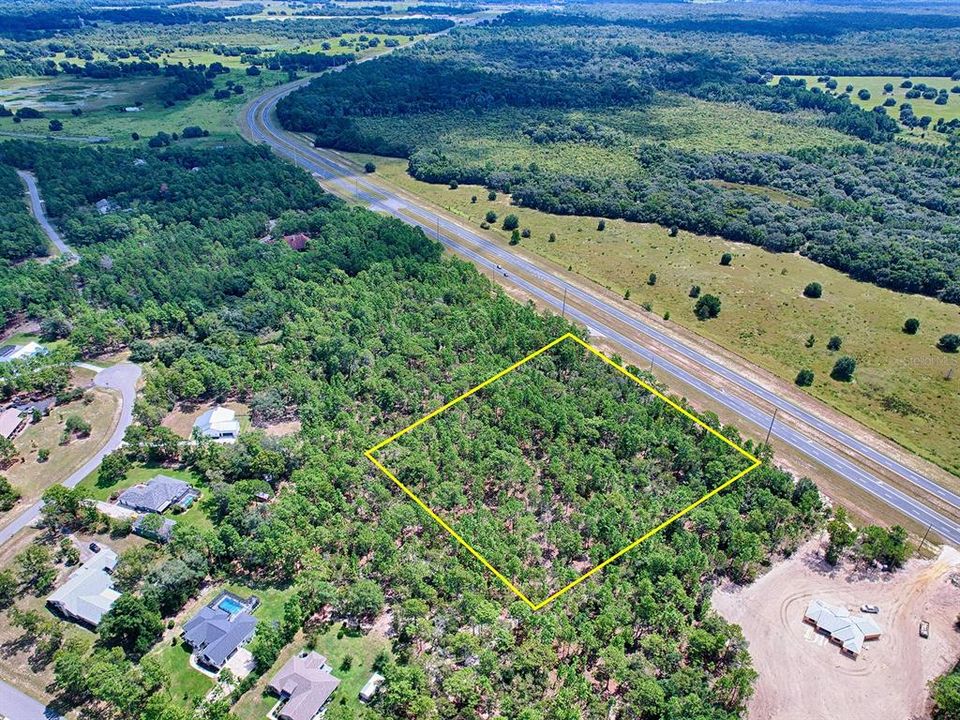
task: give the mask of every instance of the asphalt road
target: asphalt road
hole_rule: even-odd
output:
[[[47,217],[43,206],[43,202],[40,196],[35,177],[30,172],[18,170],[18,174],[27,187],[31,210],[32,213],[49,239],[65,257],[72,261],[79,260],[79,256],[62,238]]]
[[[279,155],[300,165],[324,181],[337,187],[344,194],[365,202],[371,209],[389,214],[421,228],[457,254],[493,271],[502,285],[516,287],[559,311],[564,304],[564,295],[589,308],[588,314],[566,305],[566,314],[589,328],[592,332],[654,363],[661,369],[763,429],[771,424],[773,406],[825,434],[852,451],[898,475],[956,508],[960,508],[960,496],[782,397],[599,298],[553,275],[550,271],[455,222],[437,216],[376,182],[375,176],[359,175],[330,152],[315,148],[280,128],[273,113],[278,99],[309,81],[302,80],[267,91],[248,106],[241,121],[252,140],[267,144]],[[853,484],[937,533],[944,540],[960,547],[960,525],[889,484],[799,430],[775,422],[771,435],[813,460],[828,467]],[[638,341],[641,335],[656,341],[674,354],[697,364],[704,372],[694,375],[666,357],[658,356]],[[717,376],[744,389],[765,407],[729,395],[706,381]],[[611,321],[637,334],[629,337],[614,329]],[[517,275],[518,270],[536,282]]]

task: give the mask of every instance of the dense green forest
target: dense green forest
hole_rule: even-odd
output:
[[[794,19],[778,16],[731,18],[707,12],[695,21],[681,12],[656,20],[607,12],[587,15],[514,12],[477,27],[461,28],[428,43],[321,78],[281,101],[277,112],[285,127],[315,133],[317,146],[407,157],[413,177],[437,183],[479,183],[510,194],[516,204],[560,214],[595,215],[654,223],[758,245],[776,252],[799,252],[856,278],[897,290],[920,293],[960,304],[960,166],[952,128],[946,123],[928,132],[943,136],[944,143],[897,143],[900,125],[884,108],[862,109],[843,94],[807,88],[802,81],[766,82],[774,71],[810,69],[805,60],[775,65],[768,57],[770,37],[788,51],[816,53],[831,44],[827,58],[842,54],[846,61],[816,66],[819,71],[865,73],[879,69],[869,53],[856,65],[863,42],[862,16],[841,12]],[[670,131],[650,119],[649,107],[678,96],[735,107],[747,118],[751,112],[778,118],[787,126],[804,127],[813,139],[823,128],[847,136],[846,142],[824,141],[818,146],[773,145],[760,133],[754,150],[691,150],[670,146]],[[879,13],[875,19],[895,35],[938,26],[945,48],[956,42],[956,17]],[[537,158],[549,150],[573,162],[518,162],[504,147],[518,147]],[[900,74],[908,67],[951,75],[960,69],[953,59],[946,67],[905,63],[885,71]],[[757,186],[791,193],[801,204],[755,190]],[[670,40],[670,29],[684,30],[684,47]],[[742,190],[708,182],[717,180],[748,185]]]
[[[125,552],[114,574],[124,595],[96,642],[67,638],[40,622],[29,625],[54,668],[61,703],[120,718],[179,720],[189,715],[171,702],[170,679],[145,650],[207,577],[289,591],[281,622],[261,624],[251,647],[261,673],[300,629],[323,623],[314,614],[330,608],[333,617],[364,623],[391,609],[395,659],[382,663],[388,683],[363,717],[560,719],[621,717],[680,720],[731,720],[740,716],[755,676],[742,634],[709,609],[712,587],[722,576],[747,581],[779,553],[790,553],[824,515],[815,485],[765,465],[538,614],[516,599],[363,458],[365,449],[573,327],[513,301],[467,264],[447,256],[418,229],[332,199],[308,175],[256,148],[120,150],[6,142],[0,147],[0,162],[36,172],[48,206],[82,260],[68,268],[27,263],[3,269],[18,290],[5,312],[26,311],[86,354],[129,345],[147,378],[122,455],[112,455],[99,482],[113,483],[129,461],[189,466],[200,475],[209,526],[176,526],[173,542],[161,550]],[[501,392],[525,397],[506,435],[489,408],[459,427],[431,426],[438,439],[418,465],[425,475],[476,466],[477,480],[514,469],[511,479],[523,482],[522,458],[507,438],[542,440],[557,462],[548,469],[554,495],[574,503],[572,523],[554,523],[558,578],[566,562],[606,551],[738,467],[725,447],[578,354],[565,352],[518,378],[531,387],[504,385]],[[182,447],[160,421],[176,402],[242,399],[265,418],[293,413],[303,422],[301,432],[281,440],[250,432],[234,446]],[[53,541],[65,529],[101,526],[105,521],[79,501],[83,492],[56,487],[47,494],[43,518]],[[538,507],[505,502],[499,512],[514,514],[514,537],[530,526]],[[262,238],[298,231],[311,237],[303,253]],[[204,719],[227,717],[230,699],[199,709]],[[437,487],[447,504],[456,503],[463,487]],[[118,210],[101,216],[90,204],[106,197]],[[327,713],[332,720],[358,716],[337,703]],[[735,440],[737,432],[708,415],[707,421]],[[29,588],[43,577],[42,567],[24,579]],[[234,690],[233,700],[249,688],[257,672]],[[768,450],[746,445],[769,461]],[[16,623],[32,622],[13,610]]]

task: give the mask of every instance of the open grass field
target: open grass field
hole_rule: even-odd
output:
[[[22,494],[21,505],[25,507],[40,497],[46,489],[64,480],[79,468],[102,446],[118,420],[120,406],[118,394],[94,387],[87,393],[90,403],[80,400],[60,406],[55,406],[48,415],[35,424],[29,424],[13,442],[22,459],[5,471],[5,475]],[[67,445],[59,445],[66,418],[75,414],[90,423],[92,430],[87,438],[73,438]],[[41,448],[51,451],[47,462],[38,462],[38,453]]]
[[[836,93],[844,92],[847,85],[853,85],[853,90],[849,93],[851,101],[865,108],[871,109],[882,104],[886,98],[893,97],[897,104],[887,109],[888,114],[895,118],[899,116],[899,106],[905,102],[910,102],[917,117],[927,115],[933,118],[933,126],[940,117],[947,121],[960,118],[960,94],[949,92],[954,86],[960,86],[960,81],[955,81],[948,77],[920,76],[915,77],[895,76],[835,76],[838,86]],[[948,100],[946,105],[937,105],[934,101],[921,98],[908,99],[904,96],[908,89],[899,87],[906,78],[915,84],[922,83],[937,90],[944,89],[948,91]],[[805,79],[808,87],[819,87],[826,90],[826,84],[818,81],[817,76],[787,76],[793,79]],[[858,93],[862,88],[870,92],[870,98],[864,101],[858,97]],[[894,86],[893,92],[886,93],[883,86],[888,83]],[[922,132],[919,128],[908,132],[919,137]],[[780,76],[776,76],[772,82],[776,83]],[[927,132],[928,137],[937,133]]]
[[[597,231],[598,218],[554,215],[511,206],[508,195],[489,202],[485,188],[462,185],[456,190],[417,181],[406,174],[406,161],[375,156],[377,172],[399,186],[439,204],[477,228],[491,208],[501,219],[510,212],[519,215],[521,228],[530,228],[531,236],[520,245],[623,295],[629,289],[631,300],[639,305],[649,303],[656,319],[670,312],[670,323],[678,323],[791,382],[801,368],[813,369],[817,377],[808,392],[957,475],[960,469],[960,355],[942,353],[934,347],[941,334],[960,331],[960,309],[926,297],[899,293],[852,280],[843,274],[795,254],[772,254],[753,246],[682,232],[672,239],[664,227],[607,219],[605,231]],[[694,284],[722,299],[720,317],[703,323],[694,317],[689,290]],[[851,355],[859,361],[854,383],[838,383],[828,377],[834,362],[841,353]],[[812,280],[823,284],[823,297],[815,301],[802,296],[803,287]],[[900,331],[908,316],[921,320],[920,332],[913,337]],[[826,342],[834,334],[844,339],[840,353],[827,351]],[[730,267],[721,266],[718,262],[725,251],[735,255]],[[497,224],[491,230],[506,243],[510,235]],[[655,286],[646,284],[651,273],[658,274]],[[351,154],[361,164],[371,157]],[[812,348],[805,347],[810,334],[816,339]],[[553,231],[557,242],[547,240]]]
[[[702,151],[781,151],[852,144],[851,138],[829,129],[817,127],[815,116],[799,113],[789,117],[730,103],[706,102],[675,93],[660,93],[649,107],[602,112],[573,111],[562,114],[562,121],[568,125],[583,124],[603,129],[611,139],[607,144],[569,141],[537,144],[528,136],[542,124],[557,119],[555,114],[547,115],[513,109],[485,113],[479,118],[472,112],[427,113],[401,116],[355,118],[355,123],[360,132],[396,143],[438,148],[458,164],[469,165],[492,164],[496,169],[537,164],[544,172],[603,178],[628,176],[638,171],[633,151],[643,143],[664,143],[679,150]]]
[[[241,699],[231,711],[241,720],[263,720],[272,707],[277,703],[277,698],[266,690],[268,682],[290,658],[302,651],[315,650],[326,657],[328,662],[333,668],[333,674],[341,683],[330,703],[342,703],[358,711],[362,707],[358,697],[360,690],[373,672],[372,665],[378,653],[383,649],[389,650],[389,643],[383,635],[375,631],[365,634],[343,628],[342,623],[338,623],[311,639],[301,633],[283,650],[275,663]],[[344,659],[349,656],[351,660],[349,669],[344,669]]]

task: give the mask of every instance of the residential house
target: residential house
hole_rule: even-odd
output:
[[[47,598],[47,603],[62,615],[95,628],[105,613],[109,610],[120,595],[113,587],[113,580],[111,573],[117,562],[117,554],[108,548],[102,546],[98,553],[76,570],[63,585]]]
[[[0,436],[6,439],[12,438],[26,423],[26,419],[17,408],[9,408],[0,412]]]
[[[118,504],[142,512],[162,513],[174,505],[188,506],[190,502],[199,497],[199,492],[186,482],[182,480],[163,475],[157,475],[147,482],[135,485],[122,492],[117,500]]]
[[[183,640],[194,652],[194,657],[198,663],[211,669],[219,671],[238,649],[249,641],[253,635],[257,624],[257,619],[245,610],[232,614],[219,607],[204,606],[198,614],[184,625]]]
[[[281,720],[312,720],[324,707],[341,682],[331,674],[332,668],[328,665],[325,657],[314,651],[301,653],[291,659],[279,670],[267,687],[281,699],[272,715]]]
[[[105,198],[95,202],[95,207],[99,214],[104,215],[108,214],[116,210],[116,205],[110,200]]]
[[[240,425],[233,410],[222,406],[218,406],[203,413],[194,423],[194,430],[198,432],[203,436],[225,443],[235,442],[239,434]]]
[[[804,616],[804,621],[816,627],[818,631],[828,636],[833,643],[839,645],[843,652],[855,658],[861,653],[864,641],[880,639],[881,629],[876,621],[868,617],[851,615],[846,608],[832,606],[821,600],[815,598],[809,604]]]
[[[48,349],[37,343],[32,341],[22,345],[7,345],[0,348],[0,362],[11,362],[17,360],[25,360],[38,355],[44,355],[48,353]]]

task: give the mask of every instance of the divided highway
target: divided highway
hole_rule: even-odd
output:
[[[374,210],[386,213],[421,228],[457,254],[497,273],[499,283],[516,287],[558,311],[565,305],[566,314],[615,344],[655,363],[658,367],[742,417],[763,428],[771,425],[771,412],[745,400],[731,396],[703,380],[713,374],[735,384],[760,401],[794,417],[954,507],[960,508],[960,497],[917,472],[800,407],[611,304],[558,277],[531,261],[516,255],[494,241],[419,206],[368,176],[362,176],[328,151],[311,147],[303,139],[281,129],[273,113],[279,99],[309,80],[302,80],[267,91],[248,106],[242,118],[246,132],[254,141],[268,144],[276,153],[300,165],[347,197],[354,196]],[[960,547],[960,525],[892,486],[802,432],[781,424],[775,424],[771,434],[806,456],[832,469],[851,483],[939,534],[945,540]],[[643,335],[705,370],[695,376],[666,357],[659,356],[636,340]],[[564,302],[564,295],[590,310],[584,313]],[[630,338],[612,327],[611,322],[638,334]],[[518,271],[535,282],[517,275]]]

